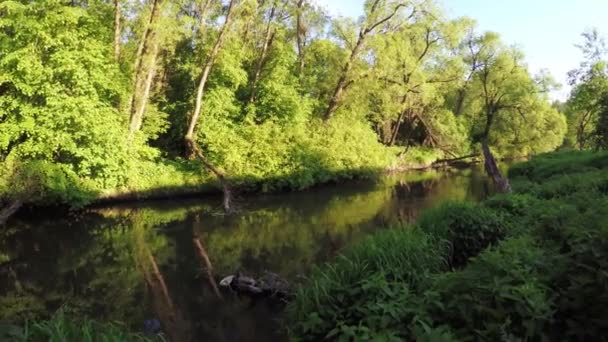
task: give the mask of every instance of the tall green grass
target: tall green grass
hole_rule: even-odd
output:
[[[608,333],[608,198],[608,153],[578,152],[564,152],[540,156],[513,168],[510,172],[516,193],[495,196],[479,204],[451,203],[425,213],[415,226],[394,228],[377,234],[350,249],[333,263],[317,269],[299,291],[297,300],[290,305],[288,317],[293,338],[297,340],[402,340],[433,341],[526,340],[530,341],[563,340],[589,341],[604,340]]]
[[[102,323],[85,318],[79,318],[69,317],[61,310],[48,320],[36,322],[27,322],[22,328],[13,326],[0,330],[0,341],[31,342],[73,342],[157,342],[166,341],[161,335],[149,336],[131,333],[126,327],[113,323]]]

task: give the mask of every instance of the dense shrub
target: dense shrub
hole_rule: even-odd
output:
[[[561,175],[575,173],[583,173],[594,170],[608,167],[608,153],[600,153],[573,151],[550,153],[536,156],[528,162],[515,165],[509,169],[509,177],[517,179],[522,178],[535,182],[541,182],[554,175]]]
[[[540,340],[544,337],[554,310],[552,293],[547,285],[550,271],[555,265],[542,249],[535,246],[531,238],[518,238],[504,241],[499,247],[487,250],[472,260],[468,266],[461,271],[438,275],[431,282],[430,290],[425,292],[431,318],[440,324],[449,324],[455,334],[463,340],[475,340],[494,341],[532,338]]]
[[[25,342],[62,341],[101,342],[109,341],[132,342],[141,342],[164,341],[165,339],[160,336],[147,336],[130,333],[125,327],[110,323],[101,323],[87,319],[69,317],[61,311],[48,320],[39,322],[29,322],[22,328],[14,326],[6,327],[0,327],[0,340],[21,341]]]
[[[311,339],[374,338],[426,341],[523,340],[568,340],[587,341],[600,340],[608,334],[608,244],[608,160],[605,154],[567,152],[543,156],[513,168],[515,194],[496,195],[479,205],[467,203],[450,203],[426,213],[413,228],[381,233],[350,249],[345,257],[317,272],[300,292],[288,316],[295,322],[292,335]],[[445,258],[442,263],[428,263],[429,250],[440,251],[432,258]],[[411,264],[419,258],[419,265]]]
[[[476,255],[487,247],[495,244],[506,235],[508,223],[493,210],[477,205],[469,203],[447,203],[437,209],[429,211],[419,219],[418,227],[430,235],[440,244],[447,244],[449,248],[448,263],[451,267],[456,268],[464,266],[469,258]]]
[[[447,250],[438,247],[421,231],[413,229],[391,229],[383,232],[364,241],[336,260],[334,264],[324,266],[312,272],[310,281],[297,292],[296,299],[289,307],[289,314],[294,324],[290,325],[293,333],[307,340],[316,340],[326,338],[347,338],[353,334],[360,335],[375,336],[380,333],[395,337],[406,317],[413,318],[416,311],[413,303],[417,301],[416,296],[412,295],[420,281],[432,273],[446,270],[445,258]]]

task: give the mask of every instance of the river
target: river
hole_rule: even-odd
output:
[[[489,193],[489,182],[479,167],[465,170],[401,174],[384,177],[377,181],[361,181],[320,187],[300,192],[263,195],[243,195],[236,199],[237,215],[227,216],[220,214],[218,198],[167,200],[93,208],[78,213],[26,212],[11,221],[0,233],[0,322],[19,324],[25,320],[48,316],[59,309],[89,316],[104,321],[125,322],[132,329],[142,331],[145,320],[159,320],[170,339],[182,341],[286,341],[286,335],[280,324],[281,312],[274,304],[238,296],[216,286],[221,277],[239,271],[254,275],[270,270],[293,282],[299,282],[313,266],[331,260],[345,247],[380,229],[412,221],[423,211],[447,200],[480,200]]]

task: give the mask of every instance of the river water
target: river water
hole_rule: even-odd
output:
[[[216,286],[220,278],[238,271],[255,276],[269,270],[295,283],[301,280],[312,267],[331,260],[345,247],[380,229],[412,221],[423,211],[447,200],[479,200],[489,193],[489,182],[480,169],[402,174],[384,177],[379,180],[324,186],[301,192],[266,195],[246,195],[237,199],[238,214],[224,217],[219,211],[219,198],[168,200],[94,208],[82,213],[24,212],[0,231],[0,322],[19,324],[25,320],[47,317],[59,309],[105,321],[122,322],[134,330],[142,331],[145,322],[151,320],[162,322],[163,330],[169,339],[177,341],[286,341],[286,335],[280,324],[281,311],[277,304],[240,297]]]

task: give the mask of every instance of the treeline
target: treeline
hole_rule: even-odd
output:
[[[552,150],[561,145],[567,129],[564,116],[549,104],[547,92],[555,85],[548,75],[531,76],[520,51],[501,42],[497,34],[476,32],[474,21],[465,18],[449,19],[435,2],[428,0],[366,0],[363,16],[357,20],[332,17],[309,0],[49,0],[43,1],[9,0],[0,2],[0,160],[1,166],[0,197],[16,201],[84,203],[108,191],[147,191],[186,184],[208,183],[215,175],[228,191],[233,184],[255,185],[263,190],[278,188],[300,188],[338,178],[355,176],[397,165],[414,165],[442,158],[455,158],[482,150],[504,156],[524,155]]]
[[[565,143],[567,146],[582,149],[596,148],[607,149],[608,145],[608,47],[604,38],[595,28],[582,33],[583,41],[579,46],[584,55],[584,59],[579,68],[569,71],[569,82],[573,89],[567,102],[562,105],[568,121],[568,132]]]

